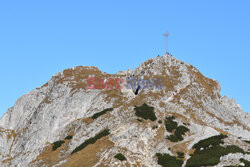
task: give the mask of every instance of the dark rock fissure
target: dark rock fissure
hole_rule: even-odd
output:
[[[138,86],[134,93],[136,95],[138,95],[140,89],[140,85],[138,85]]]

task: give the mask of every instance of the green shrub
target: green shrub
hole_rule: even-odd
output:
[[[95,119],[96,119],[102,115],[106,114],[108,111],[113,111],[113,108],[106,108],[108,109],[104,109],[103,111],[96,113],[90,118]]]
[[[173,130],[177,128],[178,125],[177,122],[173,121],[174,117],[172,116],[168,117],[166,117],[165,122],[165,127],[168,132],[172,132]]]
[[[180,126],[178,126],[175,131],[174,134],[180,142],[181,141],[183,140],[182,134],[183,135],[190,130],[186,127],[182,125]]]
[[[137,119],[137,121],[142,122],[144,121],[141,119]]]
[[[159,126],[155,125],[151,128],[153,129],[157,129],[158,127]]]
[[[126,158],[123,154],[119,153],[114,156],[114,157],[121,161],[127,160],[126,159]]]
[[[248,143],[249,145],[250,143],[250,141],[244,140],[244,142]]]
[[[227,153],[227,154],[230,153],[243,153],[244,154],[245,153],[244,150],[235,145],[230,145],[226,147],[225,150]]]
[[[162,124],[162,120],[159,120],[158,123],[161,124]]]
[[[245,167],[250,167],[250,161],[245,160],[241,158],[240,161],[243,162]]]
[[[180,158],[184,158],[184,153],[182,152],[177,152],[177,154],[178,156],[176,157]]]
[[[54,152],[57,148],[58,148],[64,143],[66,142],[62,140],[60,140],[53,143],[53,148],[52,148]]]
[[[74,137],[70,135],[69,135],[65,137],[65,140],[70,140]]]
[[[167,135],[167,139],[171,141],[172,142],[178,142],[180,140],[176,137],[178,136],[172,135],[168,136]]]
[[[197,149],[195,151],[187,161],[186,166],[187,167],[193,167],[208,166],[212,166],[217,165],[220,161],[220,157],[226,155],[230,153],[244,153],[244,150],[235,145],[225,146],[227,147],[220,146],[221,143],[223,143],[222,139],[223,139],[227,136],[223,135],[218,135],[200,141],[193,146],[193,148]],[[202,148],[203,148],[203,150],[199,150]]]
[[[168,154],[166,154],[156,153],[156,155],[158,159],[158,164],[164,167],[181,167],[183,163],[183,161],[178,159],[175,157]]]
[[[230,153],[235,153],[239,152],[244,153],[244,151],[236,146],[229,146],[225,147],[219,146],[214,146],[214,147],[206,149],[207,150],[202,150],[194,153],[191,157],[191,158],[187,160],[187,162],[186,167],[193,167],[208,166],[212,166],[217,165],[220,161],[220,157],[226,155]]]
[[[183,139],[183,137],[181,136],[185,135],[186,132],[190,130],[186,127],[182,125],[177,127],[175,127],[177,128],[172,130],[176,130],[173,132],[175,133],[169,136],[167,136],[167,140],[168,139],[172,142],[176,142],[184,140]]]
[[[134,109],[135,109],[136,113],[135,113],[137,116],[142,118],[146,120],[149,119],[152,121],[155,121],[157,119],[154,112],[154,107],[148,106],[145,102],[143,105],[138,107],[136,105]]]
[[[96,135],[96,136],[93,137],[88,139],[83,143],[74,149],[72,153],[71,154],[75,153],[81,150],[86,147],[86,146],[90,144],[94,144],[98,139],[102,139],[101,138],[106,136],[110,134],[109,131],[109,129],[106,129],[104,130]]]
[[[202,148],[206,149],[207,148],[210,146],[210,147],[212,146],[216,146],[224,143],[224,141],[222,139],[226,138],[228,136],[221,134],[219,135],[213,136],[206,139],[201,140],[197,143],[193,145],[193,148],[197,150],[200,150]]]

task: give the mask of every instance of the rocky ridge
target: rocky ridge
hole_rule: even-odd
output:
[[[80,66],[65,70],[55,75],[44,85],[19,98],[13,107],[8,110],[0,120],[0,166],[104,166],[142,166],[153,167],[164,166],[158,161],[163,157],[162,163],[167,158],[173,159],[177,166],[188,166],[198,151],[206,150],[205,146],[200,150],[195,149],[194,145],[213,136],[226,135],[220,144],[213,147],[219,148],[233,145],[239,147],[233,151],[224,153],[220,157],[220,162],[210,166],[246,165],[240,159],[250,161],[249,149],[250,129],[250,115],[242,110],[235,100],[220,96],[220,84],[216,81],[203,76],[196,68],[177,59],[169,54],[165,54],[146,61],[134,70],[123,71],[112,75],[101,71],[97,68]],[[138,83],[132,89],[128,89],[125,81],[122,85],[122,89],[86,89],[88,77],[105,78],[120,78],[126,81],[127,77],[147,80],[158,79],[162,82],[163,89],[147,88],[142,83]],[[152,111],[156,118],[140,116],[145,110]],[[114,157],[118,153],[122,154],[126,160],[120,160]],[[136,107],[142,107],[141,111],[136,111]],[[93,114],[99,114],[98,118],[93,118]],[[174,126],[172,132],[167,125]],[[112,107],[110,111],[99,113]],[[76,148],[80,150],[72,154]],[[178,157],[181,151],[184,155]],[[105,129],[108,133],[102,134]],[[58,145],[58,149],[52,149]]]

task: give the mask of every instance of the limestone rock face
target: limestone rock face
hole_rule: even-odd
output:
[[[139,166],[154,167],[161,166],[158,162],[157,153],[166,154],[177,157],[177,152],[184,152],[184,158],[179,158],[183,161],[182,166],[186,165],[194,150],[193,146],[201,140],[221,134],[227,135],[223,145],[236,145],[247,153],[231,153],[221,156],[217,166],[242,164],[240,158],[250,161],[249,151],[250,147],[246,141],[250,139],[250,114],[243,111],[236,101],[220,95],[220,85],[217,81],[205,77],[193,66],[176,59],[172,55],[166,54],[146,61],[134,70],[122,71],[112,75],[101,71],[95,67],[75,67],[56,74],[44,85],[19,98],[13,107],[8,110],[0,120],[0,167],[16,166],[20,167],[27,166],[55,166],[108,166],[112,167],[123,166]],[[172,141],[167,137],[175,133],[167,131],[165,123],[166,117],[174,116],[175,122],[180,126],[186,126],[188,130],[179,141]],[[98,78],[106,83],[111,79],[119,79],[121,88],[87,89],[90,77]],[[138,116],[135,108],[143,105],[144,103],[153,108],[153,112],[158,120],[151,120]],[[114,157],[120,152],[127,159],[122,161]],[[56,141],[64,141],[54,151],[53,147]],[[107,135],[96,137],[105,129],[109,131]],[[85,143],[84,147],[72,154],[75,149]],[[92,117],[97,113],[97,118]]]

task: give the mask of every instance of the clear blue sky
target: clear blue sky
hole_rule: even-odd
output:
[[[197,67],[203,74],[220,82],[222,86],[222,95],[227,95],[231,98],[235,98],[245,111],[250,112],[250,31],[250,0],[156,0],[128,0],[124,1],[112,0],[70,1],[60,0],[26,1],[9,0],[0,2],[0,74],[1,78],[0,87],[0,117],[22,95],[47,82],[52,75],[64,69],[79,65],[93,65],[108,73],[114,73],[121,70],[133,69],[143,61],[164,53],[164,39],[162,35],[167,29],[171,35],[169,39],[169,52],[174,56]]]

